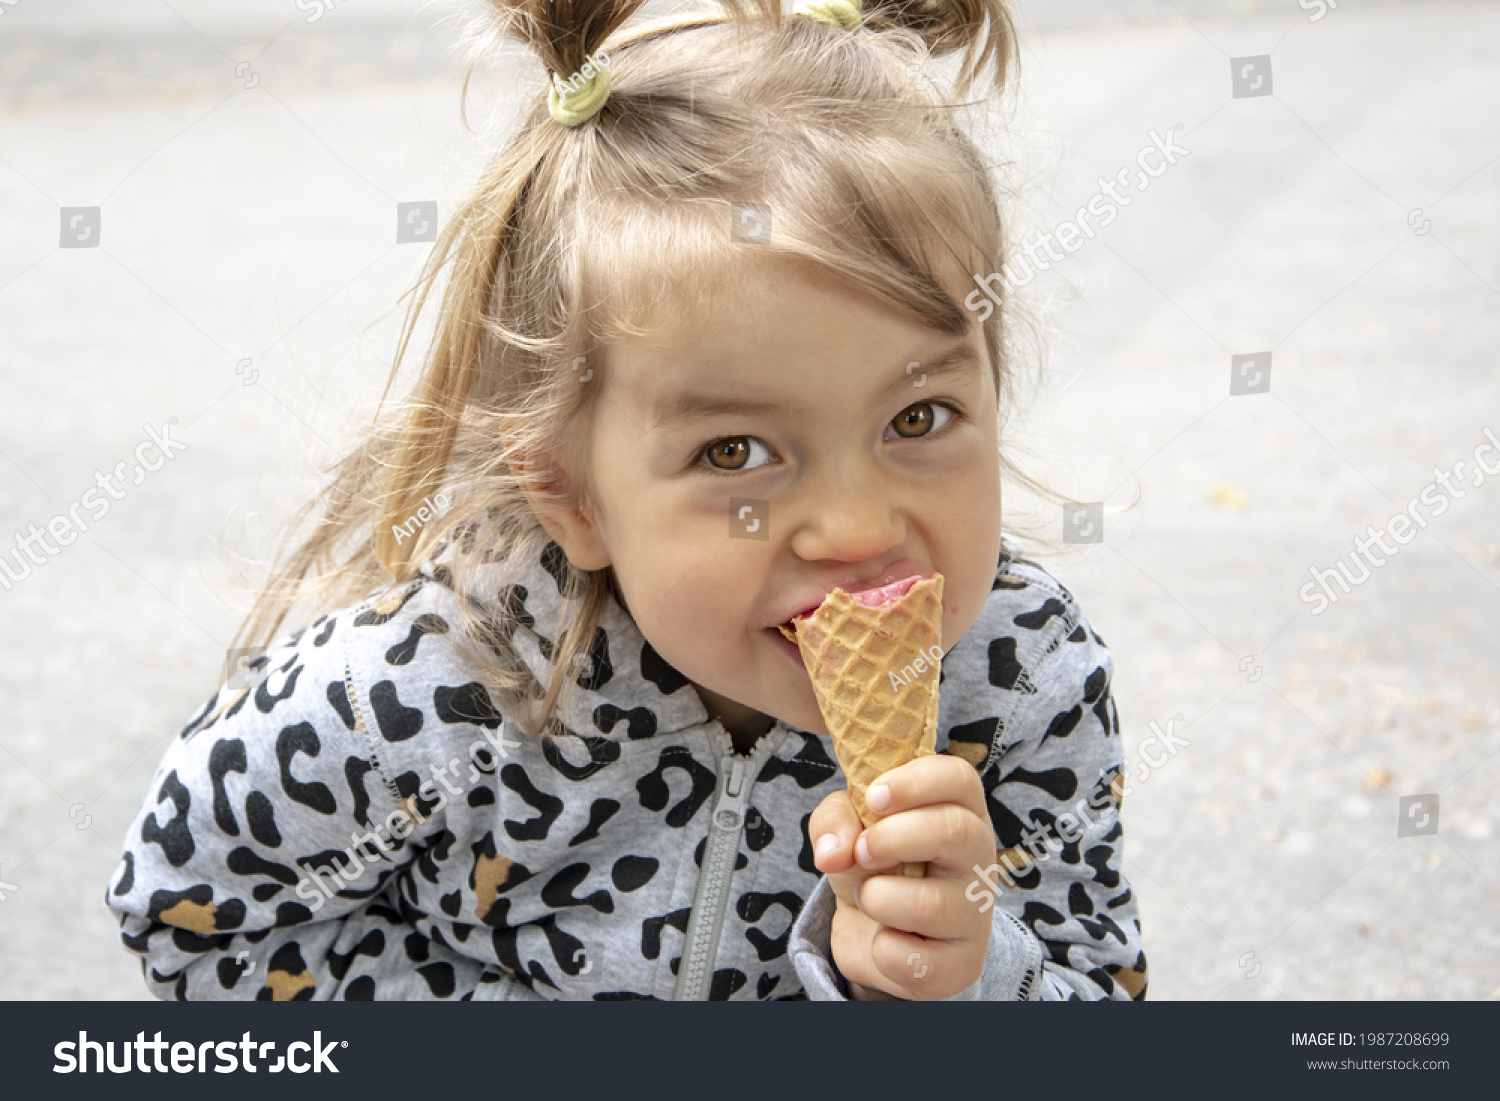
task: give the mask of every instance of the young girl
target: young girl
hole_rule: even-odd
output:
[[[1120,873],[1122,749],[1110,687],[1111,657],[1067,590],[1002,536],[1000,417],[1013,385],[1004,321],[972,287],[1007,258],[993,181],[950,107],[988,71],[999,89],[1015,47],[1005,0],[820,0],[787,16],[760,0],[616,34],[642,0],[493,0],[499,27],[539,53],[553,84],[442,233],[396,357],[441,267],[453,260],[436,341],[415,394],[337,467],[314,531],[278,571],[236,639],[257,655],[189,720],[165,755],[105,896],[154,994],[181,999],[1120,999],[1144,997],[1147,975],[1133,894]],[[932,572],[944,575],[939,752],[890,771],[869,795],[881,818],[862,829],[797,650],[776,629],[838,587],[857,592]],[[920,70],[928,56],[966,50],[951,101],[937,96]],[[290,609],[313,597],[325,613],[294,634],[277,636]],[[925,879],[900,875],[901,862],[928,862]]]

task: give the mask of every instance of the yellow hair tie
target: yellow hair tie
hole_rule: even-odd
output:
[[[603,106],[609,97],[610,83],[607,55],[603,55],[604,59],[602,64],[590,58],[587,63],[593,66],[593,76],[585,78],[581,71],[574,74],[571,82],[565,82],[555,72],[548,97],[549,109],[553,118],[564,126],[575,127],[593,117]]]
[[[862,17],[860,0],[799,0],[792,9],[794,14],[802,14],[814,19],[852,31],[858,31],[862,24]]]

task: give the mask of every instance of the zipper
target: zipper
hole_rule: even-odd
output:
[[[780,747],[789,730],[777,722],[757,742],[748,756],[735,753],[730,735],[720,724],[710,732],[717,748],[716,796],[709,819],[710,825],[695,896],[684,937],[684,946],[672,1000],[708,1000],[736,861],[750,797],[761,765]]]

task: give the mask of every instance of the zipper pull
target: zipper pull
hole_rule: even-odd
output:
[[[729,754],[721,758],[721,774],[724,778],[714,817],[714,823],[717,827],[731,831],[737,831],[743,823],[748,802],[749,786],[746,782],[749,762],[745,757],[734,754]]]

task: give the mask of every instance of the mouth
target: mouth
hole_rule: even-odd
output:
[[[815,612],[834,589],[841,589],[860,603],[870,607],[877,607],[900,598],[918,581],[931,574],[919,562],[909,557],[893,563],[877,576],[869,579],[846,577],[829,584],[810,602],[795,611],[780,623],[765,624],[775,637],[795,649],[796,621]]]
[[[773,645],[783,653],[787,655],[790,660],[795,663],[798,669],[806,669],[801,653],[800,648],[796,642],[789,639],[782,634],[780,628],[767,628],[767,632]]]

